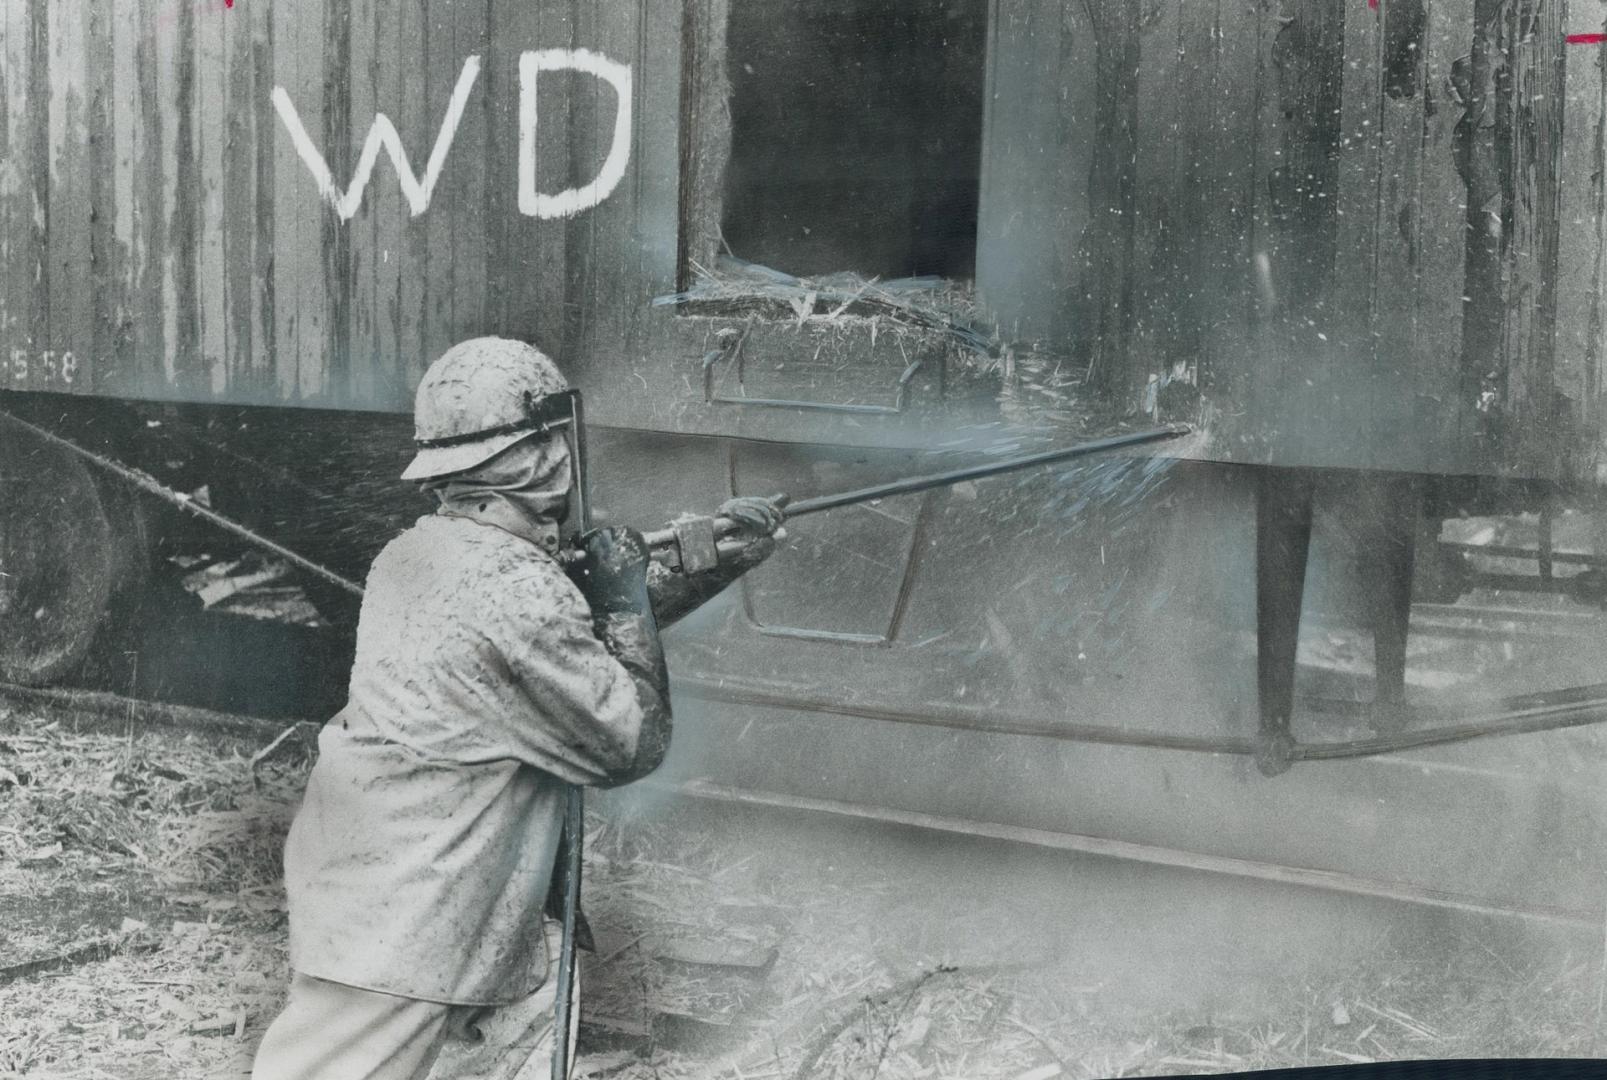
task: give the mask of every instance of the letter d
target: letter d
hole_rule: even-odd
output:
[[[632,114],[632,75],[630,67],[584,49],[548,49],[523,52],[520,59],[520,126],[518,206],[522,213],[542,219],[569,217],[598,205],[608,197],[623,178],[630,154]],[[589,184],[554,194],[539,193],[536,186],[537,82],[540,71],[574,70],[590,74],[607,82],[615,92],[618,104],[612,143],[599,173]]]

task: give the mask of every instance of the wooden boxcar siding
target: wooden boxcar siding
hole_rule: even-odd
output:
[[[1604,30],[1601,5],[1574,0],[1148,0],[995,0],[977,284],[1007,329],[1074,348],[1092,363],[1095,382],[1123,396],[1180,362],[1195,368],[1227,413],[1251,418],[1235,425],[1244,442],[1216,447],[1224,456],[1301,463],[1591,476],[1601,453],[1602,45],[1572,39]]]
[[[621,339],[617,314],[674,285],[679,8],[673,3],[327,0],[4,0],[0,34],[0,358],[0,387],[171,399],[408,409],[412,387],[427,361],[459,336],[499,331],[571,353]],[[633,67],[635,124],[630,172],[602,207],[575,217],[544,220],[518,212],[519,56],[526,50],[583,48]],[[411,217],[390,158],[381,152],[357,213],[344,222],[325,201],[272,103],[273,87],[283,86],[343,191],[377,110],[393,120],[416,173],[423,172],[455,86],[470,55],[482,65],[427,212]],[[616,104],[609,85],[587,75],[551,73],[540,76],[537,172],[544,193],[589,182],[610,147]],[[644,209],[667,198],[670,215]]]
[[[619,426],[864,444],[930,441],[914,421],[750,410],[703,403],[698,370],[723,322],[650,306],[676,286],[681,214],[707,220],[717,208],[719,125],[691,130],[681,117],[719,117],[719,2],[268,0],[0,0],[0,256],[0,386],[152,398],[404,409],[422,366],[455,338],[487,332],[531,338],[559,355],[591,397],[593,418]],[[1048,341],[1090,362],[1095,383],[1126,400],[1178,363],[1195,371],[1224,417],[1208,456],[1298,464],[1594,476],[1601,450],[1603,47],[1567,39],[1604,30],[1600,6],[1572,0],[995,0],[991,14],[977,286],[1007,336]],[[632,128],[627,173],[603,204],[574,216],[539,220],[518,208],[520,54],[533,49],[589,49],[632,69]],[[422,172],[468,57],[482,64],[427,211],[413,216],[389,156],[381,152],[356,213],[344,221],[323,197],[271,100],[282,85],[343,190],[377,111],[393,120],[416,173]],[[590,75],[547,73],[539,78],[538,189],[549,193],[591,181],[611,147],[615,92]]]

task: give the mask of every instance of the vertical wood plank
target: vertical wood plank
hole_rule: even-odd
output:
[[[457,199],[462,181],[462,148],[459,143],[443,172],[429,211],[418,220],[424,227],[426,242],[411,267],[425,278],[423,329],[421,337],[421,359],[425,366],[453,343],[455,331],[453,323],[457,271],[454,233],[457,222]],[[425,92],[419,106],[416,144],[427,155],[444,116],[463,60],[457,53],[452,9],[438,4],[424,6],[424,63],[420,73]]]
[[[113,274],[118,284],[119,300],[112,317],[116,320],[114,341],[106,363],[116,381],[102,384],[124,395],[138,392],[140,363],[136,353],[136,326],[141,313],[142,288],[141,268],[144,217],[137,166],[146,151],[140,96],[143,91],[138,64],[143,55],[142,3],[136,0],[114,6],[110,39],[105,60],[111,72],[110,106],[111,110],[112,163],[110,177],[116,209],[110,224],[115,240]]]
[[[1507,387],[1511,400],[1506,460],[1534,476],[1555,476],[1572,430],[1570,408],[1556,381],[1557,271],[1564,106],[1564,40],[1568,3],[1527,0],[1514,6],[1514,99],[1511,104],[1514,135],[1514,224],[1511,249],[1519,286],[1511,297],[1516,330]]]
[[[720,253],[724,177],[730,162],[732,129],[728,104],[732,90],[726,57],[731,0],[693,0],[686,5],[686,24],[683,36],[683,98],[685,106],[681,136],[681,215],[683,230],[678,260],[681,277],[677,285],[687,286],[696,278],[696,266],[711,269]]]
[[[224,243],[225,151],[228,139],[228,59],[226,22],[234,13],[220,3],[201,7],[195,15],[194,68],[190,102],[193,117],[191,140],[197,183],[189,197],[196,202],[196,240],[193,256],[195,266],[198,356],[196,389],[207,389],[220,396],[226,385],[227,371],[226,354],[227,332],[226,271]]]
[[[1335,267],[1326,309],[1318,319],[1319,331],[1327,337],[1321,352],[1319,384],[1325,388],[1321,410],[1314,416],[1324,422],[1324,452],[1342,454],[1341,440],[1356,440],[1350,444],[1361,451],[1359,464],[1382,464],[1377,454],[1380,414],[1391,394],[1379,378],[1378,315],[1379,200],[1382,165],[1381,143],[1383,6],[1371,7],[1360,0],[1348,0],[1343,9],[1344,66],[1342,75],[1341,116],[1342,134],[1338,153]]]
[[[1179,152],[1174,178],[1177,229],[1182,240],[1177,269],[1179,287],[1174,302],[1179,309],[1178,335],[1151,370],[1157,378],[1168,373],[1173,364],[1204,361],[1211,326],[1222,302],[1224,283],[1218,276],[1216,248],[1223,242],[1211,203],[1227,194],[1220,189],[1220,159],[1234,155],[1239,148],[1220,142],[1217,131],[1219,102],[1213,92],[1220,60],[1219,15],[1216,0],[1182,4],[1179,19],[1177,78],[1174,93],[1178,103],[1176,142]]]
[[[296,312],[297,396],[303,399],[320,399],[328,389],[326,360],[329,298],[324,260],[325,232],[334,213],[310,182],[301,188],[306,194],[290,207],[295,223],[294,271],[296,280]],[[318,142],[341,189],[351,180],[341,147],[330,146],[325,103],[325,69],[326,0],[298,0],[291,23],[292,33],[285,45],[295,48],[295,83],[292,93],[306,128]],[[311,178],[298,161],[301,177]]]
[[[1423,192],[1422,166],[1428,92],[1425,76],[1427,15],[1423,0],[1381,0],[1379,115],[1379,195],[1376,212],[1376,346],[1374,407],[1378,410],[1376,448],[1381,461],[1398,468],[1424,468],[1432,452],[1432,425],[1419,407],[1420,382],[1414,369],[1422,225],[1420,210]]]
[[[373,247],[370,253],[370,333],[367,340],[368,356],[356,351],[357,369],[363,373],[373,402],[406,409],[411,403],[409,387],[398,379],[400,315],[400,280],[403,261],[402,238],[408,215],[395,174],[386,174],[372,184]],[[411,63],[405,72],[398,47],[404,4],[384,2],[373,5],[372,55],[370,72],[375,107],[394,120],[400,117],[404,81],[412,76]],[[353,96],[353,131],[364,130],[373,119]],[[410,159],[416,160],[426,152],[422,144],[408,142]],[[359,382],[358,397],[362,399],[364,382]],[[354,36],[354,54],[359,50]],[[354,338],[354,352],[360,348]]]
[[[315,348],[321,370],[309,396],[327,399],[328,403],[351,404],[351,318],[355,285],[352,246],[365,218],[361,206],[356,216],[344,222],[327,208],[319,215],[316,241],[318,257],[313,277],[325,304],[321,311],[322,334]],[[358,154],[352,130],[351,99],[354,88],[365,77],[352,69],[352,5],[348,3],[321,1],[309,15],[316,15],[320,34],[315,50],[321,61],[320,84],[322,94],[320,130],[327,160],[342,190],[352,182]],[[309,356],[304,338],[302,355]]]
[[[50,310],[49,277],[51,218],[50,102],[51,98],[49,4],[35,0],[28,8],[28,61],[27,120],[31,174],[28,193],[28,219],[31,224],[30,260],[25,268],[30,296],[28,337],[32,362],[21,375],[24,381],[42,358],[43,350],[50,348]],[[66,367],[62,367],[63,376],[69,376]],[[18,375],[13,363],[13,379]]]
[[[89,227],[89,323],[83,340],[95,378],[94,388],[101,393],[112,392],[119,383],[117,354],[124,323],[121,248],[116,234],[118,206],[115,188],[118,146],[113,123],[113,104],[115,65],[113,54],[113,11],[106,5],[84,0],[82,14],[85,35],[86,93],[85,129],[88,141],[86,151]]]
[[[138,235],[135,313],[133,332],[134,369],[132,377],[139,393],[158,394],[170,380],[171,365],[166,302],[167,262],[167,171],[171,138],[164,126],[163,92],[170,80],[164,78],[172,52],[170,32],[159,25],[159,7],[153,0],[138,0],[139,35],[135,66],[138,85],[137,107],[140,119],[140,155],[136,162],[135,189],[135,229]]]
[[[1135,157],[1138,113],[1139,7],[1125,0],[1092,0],[1096,44],[1093,161],[1090,185],[1090,221],[1083,250],[1083,270],[1092,299],[1087,314],[1090,339],[1085,342],[1092,386],[1121,405],[1129,405],[1144,376],[1131,354],[1134,282]]]
[[[1267,440],[1258,428],[1271,423],[1285,390],[1293,350],[1288,347],[1285,291],[1276,271],[1293,261],[1286,249],[1292,207],[1273,197],[1291,186],[1279,180],[1288,175],[1285,153],[1285,91],[1280,69],[1275,60],[1284,23],[1279,5],[1257,5],[1255,27],[1255,73],[1251,100],[1254,156],[1250,187],[1255,196],[1250,213],[1250,256],[1253,287],[1249,348],[1242,381],[1244,420],[1239,421],[1240,454],[1252,461],[1264,459]]]
[[[1513,250],[1520,287],[1512,298],[1520,336],[1513,342],[1516,352],[1509,370],[1510,416],[1508,461],[1529,475],[1556,476],[1571,438],[1573,418],[1569,403],[1557,383],[1556,347],[1565,74],[1564,58],[1567,0],[1526,0],[1513,6],[1518,22],[1514,36],[1515,97],[1513,111],[1515,178]]]
[[[664,82],[665,72],[644,67],[647,31],[643,24],[654,0],[639,0],[633,4],[575,6],[576,41],[616,61],[633,66],[633,142],[631,163],[624,180],[605,203],[588,213],[570,219],[567,248],[571,256],[572,290],[568,298],[579,323],[577,339],[565,342],[570,371],[580,356],[602,361],[609,355],[606,341],[626,341],[622,365],[609,372],[605,363],[571,374],[606,385],[639,368],[639,344],[632,336],[645,312],[645,300],[653,277],[674,284],[675,243],[672,237],[665,274],[653,275],[650,270],[652,237],[643,234],[640,197],[666,143],[676,165],[671,168],[670,192],[679,191],[674,175],[679,161],[679,109],[666,107],[672,87],[679,87],[678,66]],[[619,102],[603,80],[582,77],[574,79],[569,120],[572,140],[570,184],[584,184],[607,155]],[[654,49],[679,52],[680,26],[676,21],[666,42],[662,36],[652,43]]]
[[[255,5],[249,10],[251,81],[254,105],[251,121],[255,131],[253,170],[255,193],[255,210],[252,243],[252,328],[251,375],[248,392],[250,400],[261,401],[275,395],[277,276],[275,270],[276,241],[275,236],[278,147],[282,135],[271,101],[274,77],[273,5]]]
[[[1195,313],[1191,302],[1190,251],[1201,239],[1193,230],[1188,218],[1192,184],[1197,180],[1195,151],[1199,134],[1187,131],[1186,103],[1191,73],[1210,46],[1206,39],[1191,36],[1200,7],[1185,0],[1168,0],[1152,8],[1141,21],[1136,93],[1145,106],[1138,111],[1134,145],[1134,303],[1132,347],[1141,376],[1157,377],[1184,346],[1185,328]]]
[[[1288,465],[1321,462],[1331,439],[1321,422],[1334,411],[1323,372],[1338,235],[1339,152],[1344,133],[1342,104],[1345,51],[1345,10],[1326,0],[1283,0],[1262,24],[1264,98],[1260,146],[1270,155],[1262,182],[1266,193],[1265,231],[1260,243],[1259,286],[1267,312],[1261,325],[1262,350],[1274,360],[1248,434],[1264,458]]]
[[[1602,260],[1604,253],[1604,204],[1602,200],[1602,121],[1602,45],[1569,45],[1564,52],[1565,80],[1559,172],[1560,198],[1560,235],[1557,244],[1557,389],[1572,405],[1572,422],[1588,427],[1600,422],[1596,404],[1601,394]],[[1599,5],[1570,2],[1565,34],[1599,34],[1607,28],[1607,16]],[[1586,450],[1581,444],[1564,450]]]
[[[29,0],[5,0],[0,7],[0,105],[0,386],[23,386],[13,356],[29,357],[33,353],[32,320],[36,252],[34,246],[33,125],[36,109],[31,86],[32,10]]]
[[[1210,139],[1202,148],[1201,165],[1209,172],[1202,212],[1206,239],[1203,277],[1215,290],[1206,309],[1200,356],[1184,359],[1197,366],[1196,379],[1216,396],[1240,401],[1249,375],[1247,359],[1253,351],[1252,325],[1256,319],[1252,249],[1262,156],[1260,108],[1264,91],[1259,63],[1265,5],[1244,5],[1217,0],[1213,24],[1214,69],[1209,91],[1213,104]]]
[[[46,259],[49,319],[46,353],[41,361],[47,381],[52,371],[75,368],[74,390],[85,390],[93,385],[93,301],[91,259],[90,134],[88,122],[89,86],[84,13],[80,4],[55,1],[47,5],[49,13],[49,157],[48,246],[42,251]]]
[[[1557,266],[1555,386],[1568,405],[1565,419],[1573,433],[1557,448],[1573,475],[1592,476],[1604,450],[1600,436],[1601,350],[1604,260],[1607,256],[1607,228],[1602,171],[1604,166],[1603,45],[1567,45],[1562,60],[1565,66],[1558,176],[1560,206]],[[1601,33],[1607,25],[1602,6],[1575,2],[1568,6],[1565,35]]]
[[[484,323],[498,333],[533,342],[563,360],[566,221],[539,220],[519,212],[517,197],[520,110],[519,55],[527,49],[573,47],[569,4],[520,0],[490,0],[490,34],[479,88],[487,115],[486,193],[487,249],[487,299]],[[539,80],[536,164],[537,190],[554,193],[570,185],[568,102],[575,76],[551,72]]]
[[[1078,254],[1091,215],[1088,184],[1093,134],[1094,32],[1083,5],[1047,3],[1036,0],[995,0],[990,13],[984,114],[976,279],[979,296],[1003,335],[1012,340],[1067,345],[1090,298],[1079,294],[1083,269]]]
[[[175,387],[181,394],[193,394],[207,384],[206,360],[203,351],[201,319],[202,288],[199,259],[206,202],[200,159],[203,151],[197,135],[203,119],[196,103],[198,21],[205,15],[194,4],[179,7],[176,36],[173,42],[173,78],[171,106],[165,99],[163,105],[174,111],[173,150],[175,165],[167,208],[169,241],[168,256],[173,281],[172,314],[174,333],[169,345],[174,355]]]
[[[679,239],[680,148],[683,20],[683,5],[673,0],[638,0],[637,10],[616,23],[611,33],[613,54],[633,65],[632,158],[637,164],[611,198],[626,195],[632,206],[636,244],[632,252],[632,279],[639,283],[633,313],[639,321],[647,317],[649,300],[675,288]],[[584,180],[589,183],[613,143],[612,109],[604,126],[592,129],[596,150]],[[597,90],[612,100],[613,93],[601,85]]]
[[[574,321],[567,328],[562,358],[590,357],[597,351],[600,333],[598,278],[605,275],[595,267],[600,237],[619,233],[618,206],[610,206],[614,222],[600,221],[596,214],[566,219],[566,251],[571,259],[567,268],[566,303]],[[580,174],[593,159],[594,140],[588,137],[602,119],[599,115],[598,88],[576,79],[569,103],[570,109],[566,120],[570,146],[568,183],[580,182]],[[601,49],[604,36],[599,30],[599,11],[593,6],[571,3],[576,44]],[[564,369],[573,382],[585,375],[567,363]],[[639,161],[634,161],[632,172],[641,166]],[[583,381],[582,390],[591,389]]]
[[[1425,0],[1427,19],[1424,67],[1424,130],[1420,166],[1420,194],[1416,210],[1418,254],[1412,357],[1415,391],[1422,403],[1418,419],[1429,445],[1424,468],[1444,469],[1458,459],[1470,402],[1462,400],[1459,379],[1468,223],[1467,189],[1457,167],[1457,127],[1463,112],[1454,74],[1472,50],[1473,0]]]
[[[1474,0],[1470,51],[1459,72],[1453,71],[1463,103],[1455,134],[1457,161],[1466,188],[1465,275],[1462,340],[1457,396],[1469,413],[1461,450],[1470,468],[1491,468],[1502,457],[1509,333],[1505,257],[1511,222],[1511,167],[1503,161],[1503,144],[1511,144],[1510,90],[1502,90],[1499,75],[1506,67],[1513,25],[1509,6],[1499,0]]]
[[[485,84],[479,83],[470,99],[457,132],[443,186],[450,192],[453,215],[452,259],[454,275],[454,289],[451,318],[453,341],[486,333],[487,247],[488,122],[490,113]],[[437,107],[443,113],[466,58],[476,54],[484,61],[488,52],[487,4],[481,2],[455,5],[452,11],[452,39],[455,43],[449,60],[441,66],[448,90]]]
[[[298,259],[298,233],[302,220],[317,207],[317,190],[299,157],[281,120],[276,115],[273,124],[275,153],[273,175],[273,357],[278,394],[283,401],[297,398],[300,385],[298,336],[301,310]],[[309,114],[299,92],[298,70],[303,60],[295,11],[289,4],[273,4],[270,8],[271,55],[273,84],[290,94],[305,127]]]
[[[575,6],[576,43],[631,67],[631,158],[622,181],[599,207],[570,219],[567,241],[573,284],[567,301],[576,320],[576,333],[564,348],[566,370],[602,405],[598,418],[606,423],[639,422],[666,409],[674,395],[648,391],[655,399],[636,403],[611,389],[627,379],[663,386],[675,373],[654,351],[650,298],[674,289],[678,244],[682,5],[664,0],[639,0],[632,4]],[[575,79],[571,100],[572,184],[589,184],[611,147],[620,102],[608,82],[587,76]]]
[[[257,148],[254,43],[256,7],[240,3],[221,12],[223,86],[219,100],[222,110],[221,176],[219,180],[219,211],[221,215],[222,303],[222,354],[215,378],[222,378],[230,395],[248,396],[254,392],[255,316],[261,302],[255,273],[257,216]],[[262,135],[272,139],[271,128]]]
[[[376,164],[358,213],[343,225],[349,247],[346,320],[349,361],[346,390],[355,402],[372,402],[376,393],[377,272],[380,261],[378,230],[385,208],[383,198],[399,189],[389,158],[383,157]],[[390,111],[390,103],[379,100],[378,14],[374,0],[350,0],[348,25],[349,59],[342,69],[349,84],[348,141],[354,161],[377,113]]]
[[[401,239],[397,333],[398,348],[393,373],[397,380],[407,386],[415,385],[433,355],[428,335],[427,309],[432,297],[428,275],[439,272],[439,261],[429,258],[433,210],[422,217],[406,219],[401,228]],[[418,147],[420,155],[428,152],[427,90],[435,84],[428,78],[429,56],[428,0],[402,0],[394,7],[397,13],[396,64],[402,69],[401,90],[396,117],[399,133],[409,147]]]

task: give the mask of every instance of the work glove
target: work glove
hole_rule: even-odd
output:
[[[777,502],[763,497],[748,496],[729,499],[716,510],[716,517],[729,519],[737,523],[746,532],[762,536],[773,536],[781,527],[786,517],[784,507]]]
[[[689,571],[672,572],[656,561],[649,570],[649,581],[655,615],[660,628],[666,628],[705,603],[743,575],[766,560],[786,536],[782,525],[785,520],[785,498],[773,499],[749,496],[733,498],[722,504],[715,513],[715,519],[728,519],[737,525],[736,531],[720,534],[714,545],[717,558],[713,564]]]
[[[567,567],[568,573],[587,601],[595,617],[620,614],[643,615],[651,612],[646,574],[651,554],[641,533],[627,527],[617,526],[593,530],[581,536],[578,541],[579,557]]]

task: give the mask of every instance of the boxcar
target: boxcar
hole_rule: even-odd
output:
[[[823,0],[381,2],[377,0],[3,0],[0,34],[0,407],[169,484],[348,576],[422,505],[392,481],[407,453],[411,391],[426,364],[454,340],[492,332],[538,342],[586,393],[600,514],[647,523],[741,490],[815,492],[1065,437],[1146,414],[1198,423],[1186,450],[994,481],[800,521],[788,552],[674,635],[682,729],[668,774],[708,796],[799,804],[1211,870],[1330,884],[1456,906],[1578,915],[1600,907],[1593,739],[1579,731],[1301,766],[1266,780],[1301,756],[1292,736],[1368,750],[1357,721],[1408,734],[1442,712],[1553,710],[1556,689],[1594,681],[1594,620],[1571,607],[1439,696],[1408,676],[1408,645],[1424,632],[1500,635],[1453,601],[1474,586],[1440,522],[1469,512],[1536,513],[1525,585],[1593,600],[1599,549],[1562,551],[1555,530],[1593,514],[1601,450],[1603,22],[1596,6],[1527,0]],[[64,678],[175,536],[174,523],[81,462],[12,425],[5,429],[0,669],[11,682]],[[1298,655],[1343,636],[1356,626],[1375,660],[1319,685]],[[1296,708],[1297,672],[1329,704]],[[1514,844],[1491,853],[1482,826],[1497,822]]]

